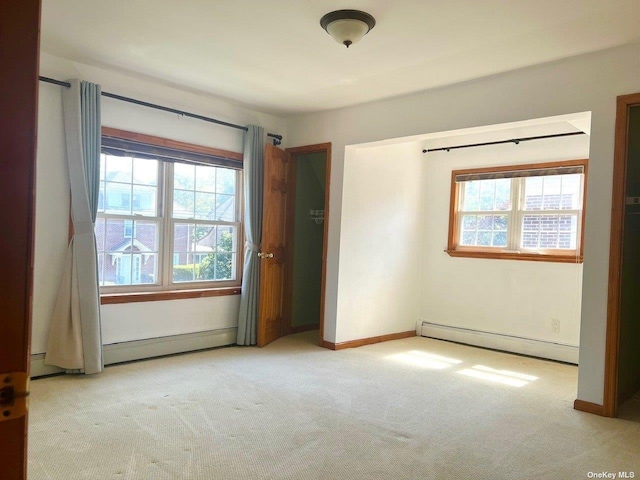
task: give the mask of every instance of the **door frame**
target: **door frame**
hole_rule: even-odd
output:
[[[323,347],[324,335],[325,312],[326,278],[330,199],[331,159],[331,142],[290,148],[285,149],[291,156],[290,187],[292,200],[289,204],[287,218],[288,225],[287,252],[290,267],[287,272],[285,283],[285,309],[289,324],[289,333],[296,333],[311,329],[311,326],[291,327],[292,292],[293,278],[294,222],[296,181],[296,168],[298,156],[326,152],[325,166],[326,170],[324,208],[323,243],[321,274],[320,308],[319,323],[319,333],[318,344]]]
[[[607,315],[603,412],[603,416],[612,417],[617,416],[618,400],[619,336],[620,332],[621,272],[623,260],[624,220],[626,189],[627,158],[628,142],[628,117],[629,109],[633,106],[640,106],[640,93],[617,96],[617,99],[612,200],[610,240]]]

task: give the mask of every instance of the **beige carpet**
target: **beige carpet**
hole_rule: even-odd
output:
[[[228,348],[116,366],[92,377],[66,376],[37,380],[32,383],[29,475],[30,480],[117,479],[474,479],[586,479],[589,472],[634,471],[636,479],[640,476],[640,423],[602,418],[572,410],[578,370],[574,367],[422,338],[412,338],[335,352],[314,346],[315,331],[284,338],[265,348]]]

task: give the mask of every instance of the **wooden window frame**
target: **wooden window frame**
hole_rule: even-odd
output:
[[[241,279],[244,251],[242,247],[244,239],[243,212],[242,202],[243,198],[242,185],[238,185],[239,190],[236,196],[239,204],[238,250],[236,254],[237,269],[238,273],[237,280],[213,286],[209,283],[201,288],[195,283],[188,283],[179,286],[175,285],[169,287],[161,285],[134,285],[105,290],[101,286],[101,292],[100,296],[102,305],[142,302],[214,297],[218,296],[237,295],[241,293]],[[144,134],[107,127],[102,127],[102,137],[132,141],[151,148],[156,147],[195,154],[201,156],[215,157],[232,162],[241,164],[243,157],[241,153],[212,148]],[[226,166],[211,162],[199,158],[200,163],[215,166]],[[164,219],[161,224],[172,224],[171,219]],[[165,262],[172,263],[174,256],[166,257]],[[162,190],[166,189],[166,179],[158,179],[163,182]],[[164,236],[165,232],[160,230],[157,235]]]
[[[453,257],[496,259],[569,263],[582,263],[584,251],[584,232],[586,212],[586,204],[588,169],[588,159],[569,160],[532,164],[514,165],[456,170],[452,171],[448,237],[446,253]],[[578,237],[578,246],[577,251],[569,250],[540,250],[533,252],[527,250],[522,252],[506,251],[497,247],[462,247],[458,245],[459,231],[459,218],[460,183],[456,183],[456,176],[464,174],[497,173],[501,172],[565,167],[581,166],[585,169],[582,190],[582,206],[579,220],[580,230]],[[509,220],[508,235],[515,235],[515,230],[519,225],[514,225],[518,220],[521,211],[516,207],[509,212]],[[516,195],[512,191],[512,198]]]

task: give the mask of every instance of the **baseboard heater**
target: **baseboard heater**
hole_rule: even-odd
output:
[[[104,364],[108,365],[169,355],[236,344],[237,327],[228,328],[178,335],[111,344],[103,346]],[[64,372],[61,368],[44,364],[45,353],[31,355],[31,378]]]
[[[579,349],[577,346],[525,338],[463,328],[441,325],[424,321],[418,321],[416,325],[416,332],[418,336],[451,341],[476,346],[549,359],[565,362],[577,365]]]

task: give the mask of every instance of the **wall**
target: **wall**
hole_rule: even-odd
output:
[[[346,252],[339,250],[351,230],[343,219],[344,181],[348,173],[345,163],[345,146],[393,138],[572,113],[591,111],[592,116],[585,252],[580,341],[580,361],[578,399],[602,405],[603,397],[610,214],[616,95],[640,91],[640,44],[629,45],[437,89],[338,110],[295,116],[288,120],[288,139],[291,145],[305,145],[332,141],[331,195],[327,273],[325,340],[334,342],[340,333],[340,340],[350,338],[337,330],[345,322],[350,323],[348,335],[369,336],[381,328],[364,315],[345,317],[339,307],[339,283],[355,276],[342,263],[348,263]]]
[[[62,117],[62,87],[40,82],[39,104],[34,289],[32,354],[46,351],[49,323],[54,306],[67,245],[69,206],[69,184],[65,156],[64,131]],[[102,308],[104,344],[225,328],[237,326],[238,296],[132,304],[106,305]],[[242,125],[257,124],[271,132],[286,135],[286,124],[281,118],[249,110],[221,99],[185,91],[163,84],[128,76],[122,73],[68,61],[43,53],[41,57],[41,75],[59,79],[78,78],[101,84],[105,91],[200,114]],[[102,125],[238,152],[242,151],[242,131],[232,129],[103,97],[102,110]]]
[[[338,343],[350,340],[414,330],[419,308],[420,245],[423,215],[424,191],[422,184],[424,163],[420,159],[421,152],[413,142],[407,144],[370,148],[354,148],[349,151],[349,159],[344,165],[344,189],[342,197],[342,230],[340,238],[340,274],[337,318],[343,320],[337,323],[334,342]]]
[[[321,285],[323,238],[324,229],[322,224],[317,224],[310,219],[309,210],[323,210],[325,201],[326,161],[326,153],[322,152],[313,154],[296,156],[296,177],[293,270],[291,326],[297,326],[315,324],[319,324]]]
[[[422,263],[420,319],[431,323],[575,346],[579,344],[582,265],[559,263],[450,257],[445,251],[447,247],[452,170],[492,166],[525,164],[574,159],[588,158],[589,135],[541,140],[511,144],[429,153],[422,157],[426,171],[424,187],[428,197],[425,205],[423,239],[420,258]],[[560,332],[552,333],[551,318],[560,320]],[[448,146],[453,141],[445,139],[435,143]],[[469,143],[479,143],[481,137],[469,138]],[[455,144],[468,143],[457,137]],[[514,138],[506,132],[503,138]]]

